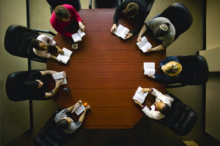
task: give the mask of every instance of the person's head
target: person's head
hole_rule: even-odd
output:
[[[128,18],[132,18],[136,16],[138,14],[139,8],[138,4],[133,2],[131,2],[126,6],[125,13]]]
[[[55,13],[56,17],[62,21],[66,22],[70,21],[70,16],[71,16],[69,11],[63,6],[62,5],[58,5],[55,9]]]
[[[169,62],[162,67],[163,72],[168,75],[171,76],[177,76],[182,70],[182,65],[180,63],[173,61],[171,61]]]
[[[28,41],[30,45],[34,48],[38,50],[47,50],[48,48],[48,46],[43,42],[36,39],[31,36],[31,37],[28,38]]]
[[[70,124],[72,120],[71,118],[66,117],[64,118],[63,118],[57,122],[56,126],[61,130],[63,130],[67,128]]]
[[[155,37],[161,37],[165,36],[168,32],[170,28],[169,25],[169,23],[166,23],[162,24],[156,27],[155,32],[154,36],[155,34]]]
[[[160,101],[156,101],[158,102],[155,102],[155,105],[158,110],[164,115],[166,116],[166,115],[170,114],[171,111],[171,107],[167,104]]]
[[[24,86],[29,89],[38,89],[42,87],[43,86],[43,82],[39,80],[32,78],[27,78],[29,79],[25,79],[24,82]]]

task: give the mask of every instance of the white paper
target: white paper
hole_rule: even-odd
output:
[[[58,72],[60,73],[56,73],[52,74],[53,78],[56,80],[63,79],[62,84],[61,82],[62,85],[67,84],[66,76],[65,78],[63,75],[64,72]]]
[[[77,102],[74,107],[72,111],[70,112],[73,113],[80,107],[80,103]]]
[[[82,37],[86,34],[79,29],[77,32],[78,33],[73,34],[72,37],[72,38],[75,43],[81,41],[82,41]]]
[[[85,109],[84,105],[82,103],[80,107],[76,109],[75,113],[78,115],[80,115]]]
[[[138,101],[139,101],[142,105],[145,99],[148,94],[148,92],[145,93],[140,91],[144,88],[140,87],[138,87],[137,92],[136,90],[135,94],[132,99],[134,99]]]
[[[152,46],[148,41],[146,37],[142,37],[140,42],[138,42],[136,43],[140,50],[142,50],[144,53],[148,51],[147,50],[151,49],[152,47]]]
[[[67,64],[68,60],[69,60],[72,53],[73,52],[65,48],[63,48],[64,54],[64,55],[59,54],[57,57],[57,59],[63,61],[61,62]]]
[[[144,62],[144,68],[143,66],[144,71],[144,75],[150,75],[148,74],[154,75],[155,73],[155,63],[153,62]]]
[[[119,25],[114,33],[119,37],[120,37],[124,39],[125,39],[126,35],[130,30],[129,29],[125,27],[120,24]]]

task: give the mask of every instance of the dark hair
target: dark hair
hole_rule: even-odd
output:
[[[138,12],[139,6],[138,8],[138,4],[131,2],[133,3],[129,3],[127,6],[125,12],[126,10],[126,15],[129,17],[135,16]]]
[[[39,85],[39,82],[35,80],[37,79],[32,78],[28,78],[23,81],[25,82],[23,82],[25,87],[29,89],[37,89]]]
[[[171,112],[171,107],[167,104],[165,102],[165,106],[161,109],[158,109],[162,114],[166,116],[170,114]]]
[[[160,26],[159,24],[155,30],[155,35],[154,33],[155,37],[161,37],[165,36],[168,32],[170,28],[169,25],[170,27],[169,23],[165,23],[163,24],[167,25],[168,29],[167,31],[162,30],[160,27]]]
[[[29,44],[36,49],[39,49],[39,46],[41,41],[40,41],[36,39],[31,36],[32,37],[30,37],[27,39]]]
[[[56,124],[57,129],[62,131],[66,129],[69,125],[68,121],[64,119],[60,119],[62,120],[59,120]]]
[[[70,18],[70,14],[68,10],[63,6],[62,5],[58,5],[55,9],[55,16],[56,14],[57,18],[62,19],[64,18],[69,19]]]

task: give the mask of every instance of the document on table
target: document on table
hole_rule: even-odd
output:
[[[135,93],[135,94],[132,99],[134,99],[138,101],[139,101],[142,105],[145,99],[148,94],[148,92],[145,93],[140,91],[144,88],[140,87],[138,87],[138,88]]]
[[[155,73],[155,63],[153,62],[144,62],[144,66],[143,64],[144,68],[143,66],[144,71],[144,75],[150,75],[148,74],[154,75]]]
[[[152,46],[148,41],[146,37],[145,36],[141,38],[141,41],[136,43],[139,48],[139,49],[143,51],[143,53],[148,52],[146,51],[152,48]]]
[[[126,35],[130,30],[129,29],[125,27],[120,24],[119,25],[114,33],[116,35],[119,37],[123,38],[124,40],[126,36]]]

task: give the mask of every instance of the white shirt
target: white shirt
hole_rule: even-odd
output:
[[[159,120],[165,117],[162,113],[159,112],[161,111],[155,111],[155,107],[156,108],[154,104],[152,106],[151,104],[151,109],[150,109],[146,106],[141,110],[149,117],[153,119]],[[165,95],[160,92],[154,88],[152,88],[153,90],[153,92],[149,92],[153,95],[156,96],[155,103],[156,101],[160,101],[160,100],[164,103],[168,104],[171,108],[171,103],[172,103],[174,99],[171,97],[167,95]]]
[[[53,41],[53,38],[49,36],[42,34],[38,36],[37,39],[38,40],[43,42],[48,46],[54,46],[56,43],[54,39]],[[33,51],[37,56],[45,58],[50,58],[51,54],[47,52],[49,50],[38,50],[34,48],[33,47]]]

